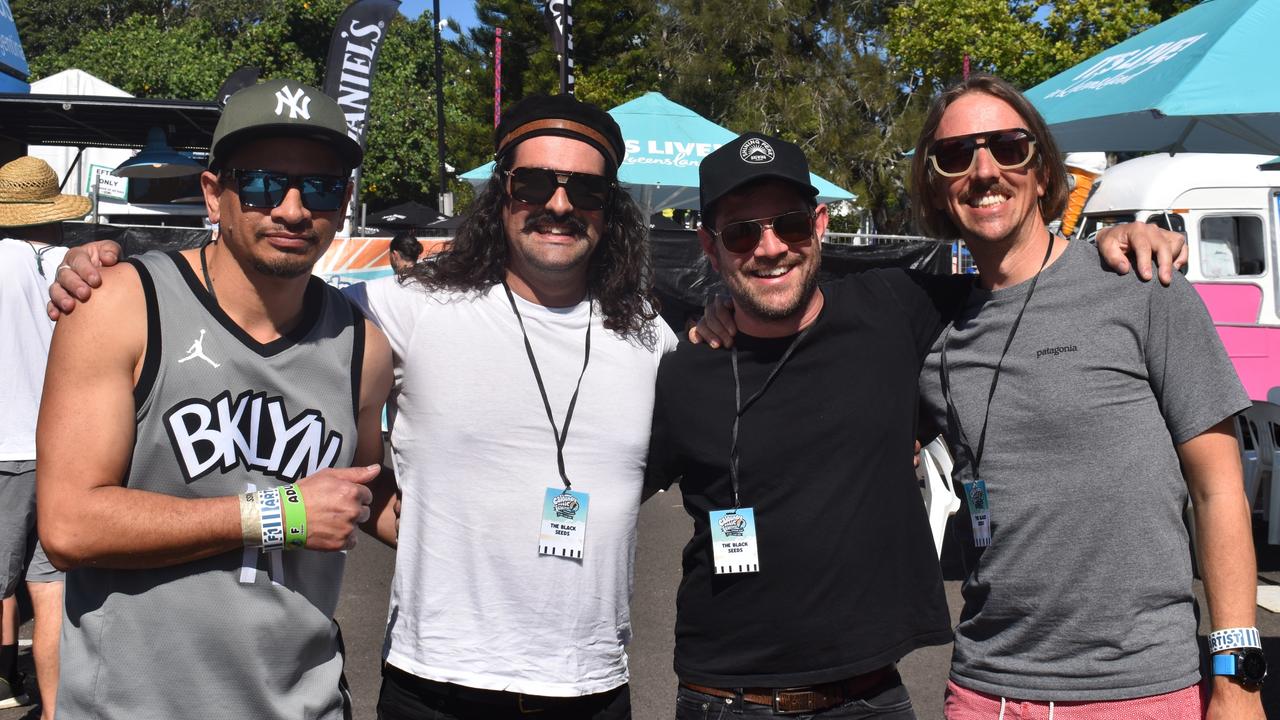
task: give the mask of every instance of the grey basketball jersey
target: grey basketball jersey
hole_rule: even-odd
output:
[[[82,568],[67,573],[58,715],[64,720],[126,718],[131,720],[343,718],[348,705],[342,684],[341,642],[334,617],[346,554],[307,551],[267,552],[251,547],[172,567],[142,570]],[[262,345],[224,314],[179,254],[149,253],[131,261],[140,275],[147,300],[148,336],[144,368],[135,391],[136,437],[126,487],[188,498],[216,497],[285,484],[327,467],[349,467],[356,447],[359,377],[363,348],[363,317],[336,291],[314,277],[306,291],[303,318],[289,335]]]

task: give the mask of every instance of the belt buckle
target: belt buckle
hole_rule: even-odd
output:
[[[792,715],[810,712],[814,712],[816,708],[812,707],[784,710],[780,707],[781,699],[781,694],[792,692],[807,692],[812,693],[812,686],[800,686],[802,687],[779,688],[772,689],[772,709],[775,714],[784,715]],[[814,705],[811,701],[810,706]]]

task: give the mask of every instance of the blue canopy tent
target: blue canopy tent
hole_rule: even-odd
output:
[[[620,125],[626,145],[626,156],[619,172],[620,183],[629,191],[646,215],[662,208],[695,209],[699,207],[698,166],[702,158],[738,135],[710,121],[656,92],[650,92],[608,111]],[[819,202],[850,200],[854,196],[817,175],[810,174],[811,183],[819,190]],[[474,185],[485,184],[492,174],[493,165],[492,161],[460,176]]]
[[[1280,26],[1280,0],[1208,0],[1028,90],[1026,94],[1046,119],[1063,151],[1216,152],[1280,154],[1280,85],[1275,78],[1275,68],[1280,66],[1280,45],[1275,40],[1275,29]]]
[[[0,0],[0,93],[28,93],[30,89],[28,81],[29,69],[9,4],[7,0]]]

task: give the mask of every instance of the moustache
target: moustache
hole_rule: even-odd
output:
[[[552,212],[542,211],[529,217],[524,224],[523,232],[527,233],[536,231],[540,225],[553,225],[563,227],[575,236],[584,236],[588,233],[586,223],[576,216],[570,215],[558,216]]]
[[[1008,198],[1013,198],[1016,194],[1013,188],[997,180],[982,186],[971,186],[969,190],[960,197],[961,202],[967,203],[974,198],[980,198],[985,195],[993,192],[1001,194]]]

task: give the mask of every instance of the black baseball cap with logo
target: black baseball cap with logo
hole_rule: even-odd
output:
[[[313,139],[330,145],[352,170],[362,163],[363,151],[360,144],[348,135],[344,114],[337,102],[316,88],[288,79],[275,79],[241,89],[229,98],[214,132],[209,159],[209,169],[216,172],[221,169],[237,147],[249,141],[267,137],[299,137]]]
[[[819,191],[810,183],[808,161],[800,147],[784,140],[754,132],[749,132],[739,136],[708,155],[701,162],[699,168],[701,210],[705,217],[717,200],[745,185],[766,178],[777,179],[792,183],[803,193],[815,198]]]

